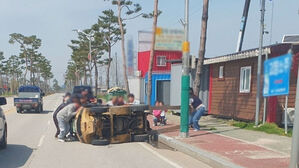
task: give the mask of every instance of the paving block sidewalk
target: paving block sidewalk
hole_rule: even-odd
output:
[[[205,157],[206,162],[220,162],[214,167],[234,167],[257,168],[287,168],[290,160],[289,154],[290,148],[291,138],[280,136],[267,134],[260,132],[244,130],[234,127],[232,127],[224,123],[219,120],[209,116],[202,117],[200,122],[201,130],[196,132],[190,129],[189,136],[191,137],[185,139],[179,138],[179,117],[177,116],[167,115],[168,123],[166,126],[152,126],[152,116],[148,116],[152,129],[157,130],[160,134],[159,138],[164,138],[163,143],[170,143],[175,141],[180,144],[181,147],[190,148],[190,151],[181,149],[181,151],[191,155],[198,153],[199,157]]]

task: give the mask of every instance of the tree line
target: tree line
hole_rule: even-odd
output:
[[[154,0],[153,11],[149,13],[142,12],[142,8],[139,4],[129,0],[111,0],[112,4],[116,7],[116,13],[111,9],[103,11],[99,17],[97,22],[89,28],[82,31],[83,32],[78,32],[78,36],[77,40],[72,40],[69,46],[72,50],[71,61],[68,62],[68,66],[65,75],[65,84],[70,88],[75,85],[82,84],[87,84],[88,79],[89,77],[89,84],[92,85],[94,76],[95,82],[95,87],[98,88],[98,66],[106,66],[107,70],[106,77],[106,85],[108,90],[110,87],[109,78],[110,80],[110,68],[112,59],[111,52],[112,47],[119,41],[121,41],[121,47],[123,63],[123,72],[125,88],[128,93],[130,93],[127,72],[127,68],[125,46],[125,42],[126,24],[128,24],[126,21],[134,19],[140,16],[147,18],[153,18],[152,37],[149,66],[148,75],[148,83],[151,83],[152,70],[154,53],[155,39],[155,34],[157,26],[158,16],[162,13],[158,8],[158,0]],[[195,80],[193,84],[193,88],[196,95],[198,95],[201,78],[203,62],[205,55],[207,27],[208,13],[208,8],[209,0],[203,0],[203,7],[202,20],[200,44],[199,48],[198,61]],[[147,88],[148,104],[150,104],[151,91],[152,89],[150,84]],[[103,58],[104,53],[108,53],[108,58]],[[94,68],[94,75],[92,73]],[[108,1],[110,0],[103,0]]]
[[[52,67],[49,60],[42,54],[39,50],[42,44],[42,40],[37,37],[36,35],[26,36],[19,33],[13,33],[9,35],[10,39],[9,38],[9,43],[13,45],[17,45],[19,48],[19,55],[12,55],[5,60],[4,53],[0,51],[0,83],[1,93],[5,92],[9,92],[13,94],[17,93],[17,90],[20,85],[33,85],[38,86],[46,92],[50,92],[50,81],[53,77],[53,73],[51,71]]]
[[[68,66],[65,75],[65,83],[68,88],[71,88],[75,85],[82,84],[86,85],[88,83],[92,86],[94,80],[95,88],[98,88],[98,67],[102,66],[106,66],[106,85],[108,90],[110,87],[110,71],[112,59],[112,48],[116,43],[120,41],[121,45],[123,68],[122,68],[124,80],[125,88],[128,93],[130,93],[128,80],[127,73],[127,63],[125,47],[125,43],[126,25],[128,20],[134,19],[138,17],[151,18],[153,17],[153,13],[146,14],[141,12],[142,8],[139,4],[129,0],[113,0],[112,3],[116,8],[117,13],[110,9],[103,11],[99,17],[97,22],[86,29],[78,32],[77,40],[71,40],[71,44],[69,46],[72,50],[71,60],[68,62]],[[103,55],[107,54],[108,56],[104,58]]]

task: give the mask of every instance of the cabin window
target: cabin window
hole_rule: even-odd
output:
[[[157,63],[156,61],[157,66],[166,66],[166,56],[157,56]]]
[[[219,74],[218,78],[221,79],[225,78],[224,77],[224,74],[223,69],[224,71],[224,66],[220,66],[219,69]]]
[[[240,93],[248,93],[250,92],[251,78],[251,66],[247,66],[245,67],[241,67],[240,72]]]

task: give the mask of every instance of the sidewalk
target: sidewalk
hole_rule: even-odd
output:
[[[287,168],[289,163],[290,158],[289,158],[291,143],[291,138],[282,136],[268,134],[260,132],[245,130],[227,125],[225,120],[217,119],[210,116],[205,116],[200,119],[201,131],[195,132],[190,128],[189,138],[183,139],[179,138],[179,116],[171,115],[167,115],[168,123],[166,126],[160,126],[152,127],[152,115],[148,118],[151,123],[152,129],[157,130],[160,134],[158,140],[180,151],[193,156],[209,164],[214,167],[234,167],[257,168]]]

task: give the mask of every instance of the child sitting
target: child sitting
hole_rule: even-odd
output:
[[[160,115],[161,117],[160,122],[162,126],[166,125],[166,117],[165,110],[162,110]],[[159,106],[164,106],[164,103],[161,101],[159,104]]]
[[[157,124],[159,121],[162,126],[166,125],[166,117],[165,110],[153,110],[154,120],[153,118],[154,124],[154,126],[157,126]],[[160,106],[164,106],[164,103],[161,101],[162,102],[156,101],[155,104],[156,107]]]
[[[153,110],[153,114],[154,118],[153,117],[154,126],[157,126],[158,121],[160,121],[161,115],[161,110]],[[158,101],[157,102],[156,100],[155,105],[157,108],[160,104],[160,102]]]

